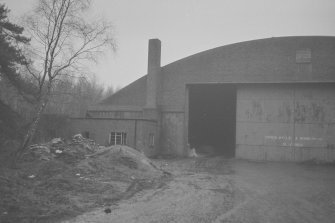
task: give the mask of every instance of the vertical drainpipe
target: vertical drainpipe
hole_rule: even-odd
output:
[[[135,119],[134,122],[134,148],[137,149],[137,119]]]

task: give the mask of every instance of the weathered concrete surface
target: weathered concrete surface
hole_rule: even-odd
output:
[[[161,49],[159,40],[150,40],[148,59],[148,74],[122,89],[102,102],[101,106],[106,106],[106,112],[101,112],[97,107],[88,112],[94,117],[102,117],[142,119],[147,117],[148,112],[131,112],[120,109],[109,112],[107,107],[112,106],[140,107],[142,109],[156,109],[157,115],[153,116],[157,123],[160,152],[176,155],[185,155],[188,142],[188,99],[187,86],[194,84],[234,84],[239,86],[248,84],[252,85],[257,84],[261,88],[246,92],[246,96],[256,96],[250,100],[243,97],[237,100],[237,118],[237,140],[236,151],[237,157],[251,159],[297,161],[312,159],[327,161],[335,160],[335,95],[334,88],[335,78],[335,37],[309,36],[298,36],[261,39],[232,44],[212,49],[187,57],[161,67],[160,60]],[[305,85],[314,83],[315,88],[295,90],[293,84]],[[267,86],[277,84],[286,90],[280,90]],[[100,134],[100,125],[96,124],[92,130]],[[325,89],[322,83],[334,84],[331,88]],[[129,130],[129,121],[123,121]],[[220,101],[220,94],[216,96]]]
[[[224,46],[208,50],[182,59],[162,67],[162,110],[179,110],[183,109],[185,98],[185,84],[212,83],[256,83],[254,82],[270,83],[331,82],[335,82],[335,37],[311,37],[286,37],[272,38],[243,42]],[[312,63],[306,63],[300,64],[296,62],[296,52],[305,49],[312,49]]]
[[[161,120],[162,120],[161,137],[161,145],[164,150],[160,153],[166,154],[170,154],[182,156],[185,155],[184,130],[184,113],[182,112],[163,112]]]
[[[314,159],[322,161],[335,161],[335,133],[334,129],[335,113],[335,85],[323,84],[314,85],[308,84],[293,85],[287,84],[280,85],[246,85],[238,86],[237,96],[236,137],[236,154],[238,158],[243,158],[261,160],[290,161],[301,161]]]
[[[72,135],[80,133],[87,131],[92,139],[96,141],[99,145],[109,145],[109,138],[111,132],[126,132],[127,134],[126,145],[136,149],[145,153],[146,156],[152,156],[156,155],[159,139],[159,134],[158,127],[156,122],[151,120],[122,119],[121,120],[106,118],[87,118],[85,119],[72,119],[71,125],[71,129]],[[151,137],[151,136],[155,137],[153,143]]]
[[[159,188],[143,191],[132,198],[112,207],[112,214],[105,214],[102,208],[65,222],[68,223],[91,222],[105,223],[109,222],[146,223],[187,222],[191,223],[204,222],[270,222],[274,223],[279,222],[285,223],[292,222],[334,222],[335,216],[335,166],[309,166],[290,163],[261,163],[233,160],[228,161],[218,157],[214,158],[185,159],[170,161],[159,161],[160,165],[174,174],[174,180]]]

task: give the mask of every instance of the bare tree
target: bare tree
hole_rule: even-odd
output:
[[[31,15],[25,18],[26,23],[26,30],[32,35],[31,46],[29,49],[29,55],[33,58],[32,61],[26,68],[34,81],[38,88],[36,112],[36,116],[24,139],[21,148],[18,152],[19,156],[29,144],[34,135],[41,116],[47,104],[54,85],[62,76],[67,75],[71,77],[83,76],[82,69],[88,61],[96,61],[96,56],[101,53],[107,48],[115,49],[115,43],[113,38],[111,25],[101,20],[92,20],[87,13],[90,6],[90,0],[39,0],[38,5]]]
[[[105,88],[105,90],[103,94],[103,99],[106,99],[111,96],[115,93],[115,89],[114,89],[113,85],[109,85],[109,86]]]
[[[54,86],[50,96],[48,104],[45,111],[49,113],[68,115],[76,117],[81,117],[85,116],[87,109],[91,106],[95,105],[104,98],[105,93],[103,85],[98,83],[97,79],[94,74],[91,78],[81,79],[74,81],[73,79],[66,76],[63,77],[62,81],[58,81]]]

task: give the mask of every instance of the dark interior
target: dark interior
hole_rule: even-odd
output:
[[[189,85],[189,141],[191,148],[195,148],[198,154],[217,155],[222,155],[228,157],[235,157],[236,119],[236,86],[231,84],[200,84],[198,85]]]

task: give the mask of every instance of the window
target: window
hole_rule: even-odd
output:
[[[123,132],[111,132],[110,137],[110,145],[126,145],[126,141],[127,133]]]

